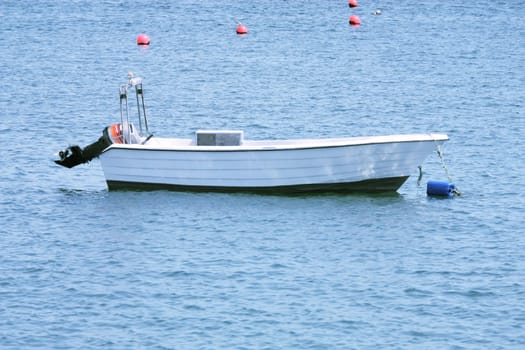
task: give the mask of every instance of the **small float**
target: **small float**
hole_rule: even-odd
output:
[[[127,82],[120,86],[120,121],[103,129],[102,136],[95,142],[85,147],[71,146],[59,152],[56,163],[68,168],[99,158],[109,190],[128,189],[154,190],[161,189],[199,191],[240,191],[273,193],[308,192],[392,192],[398,190],[436,148],[448,139],[448,135],[435,133],[314,139],[254,140],[246,139],[243,130],[196,130],[192,138],[170,138],[154,136],[150,133],[144,100],[142,79],[129,74]],[[137,104],[136,115],[132,117],[127,98],[134,91]]]

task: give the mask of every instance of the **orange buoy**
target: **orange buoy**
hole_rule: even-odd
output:
[[[360,18],[356,15],[351,15],[349,19],[349,23],[352,25],[360,25],[361,21],[360,23]]]
[[[247,34],[248,32],[248,30],[246,26],[241,23],[240,22],[236,30],[237,35],[238,34]]]
[[[350,8],[354,8],[359,6],[358,5],[357,0],[349,0],[348,4]]]
[[[148,35],[146,34],[139,34],[137,38],[137,45],[149,45],[150,43],[150,39]]]

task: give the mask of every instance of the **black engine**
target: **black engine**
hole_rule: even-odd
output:
[[[83,149],[76,145],[67,148],[59,152],[58,154],[60,158],[59,160],[55,160],[55,163],[65,167],[70,168],[77,166],[75,165],[86,163],[99,156],[102,152],[105,149],[112,144],[111,138],[108,133],[108,128],[105,128],[101,137],[95,142],[87,146]]]

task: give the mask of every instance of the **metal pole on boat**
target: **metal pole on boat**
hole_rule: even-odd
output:
[[[127,109],[127,89],[125,84],[119,87],[120,103],[120,115],[121,127],[122,129],[124,124],[123,107],[123,100],[125,100],[126,102],[126,107]]]
[[[142,119],[144,119],[144,124],[147,134],[149,131],[147,121],[146,111],[143,92],[142,78],[138,77],[134,77],[133,73],[129,71],[128,75],[129,81],[127,87],[135,87],[135,91],[137,103],[138,116],[139,122],[140,134],[144,133],[143,132],[142,123]],[[139,97],[140,94],[140,99]],[[142,108],[142,113],[141,111]]]
[[[135,85],[135,91],[137,103],[138,117],[139,123],[139,127],[141,136],[143,131],[142,126],[141,109],[141,105],[139,99],[139,94],[142,94],[142,84],[140,83]]]
[[[130,127],[129,112],[128,95],[128,91],[129,83],[127,84],[122,84],[119,89],[120,93],[120,110],[121,118],[122,138],[122,142],[126,144],[126,140],[130,140]],[[126,113],[126,123],[124,123],[124,108]],[[123,106],[124,103],[124,107]]]
[[[127,138],[125,138],[124,143],[126,143],[126,140],[131,140],[131,134],[130,136],[131,131],[130,122],[129,109],[129,105],[127,96],[127,92],[128,86],[126,86],[126,105],[125,103],[126,111],[126,127],[123,126],[123,133],[125,130]]]
[[[140,83],[140,90],[141,102],[143,114],[144,123],[146,131],[149,134],[148,122],[147,121],[146,110],[144,96],[143,90],[142,83]],[[137,94],[137,98],[138,100],[138,96]]]

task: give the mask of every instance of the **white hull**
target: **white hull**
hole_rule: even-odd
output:
[[[197,146],[192,139],[180,139],[151,138],[144,144],[112,144],[99,156],[109,189],[154,189],[165,188],[179,190],[234,191],[316,191],[328,190],[373,192],[396,191],[437,146],[448,139],[446,134],[418,134],[332,139],[306,140],[243,141],[240,146]]]

